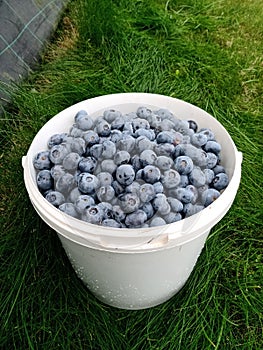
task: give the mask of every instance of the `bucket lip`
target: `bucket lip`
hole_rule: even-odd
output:
[[[235,158],[236,162],[232,176],[227,187],[217,200],[197,214],[174,223],[162,226],[145,228],[117,228],[105,227],[98,225],[88,223],[70,216],[62,212],[47,201],[38,190],[36,183],[30,168],[32,165],[32,146],[37,136],[37,133],[28,150],[27,155],[23,161],[25,183],[30,197],[34,197],[36,200],[35,205],[39,206],[41,210],[45,210],[61,224],[65,223],[65,220],[73,224],[74,228],[87,227],[89,237],[87,243],[96,239],[98,235],[97,231],[103,230],[103,236],[123,239],[123,233],[125,229],[125,238],[130,239],[138,237],[150,238],[156,235],[158,230],[164,232],[158,235],[170,235],[175,237],[173,240],[179,245],[196,238],[200,233],[194,232],[181,234],[176,236],[176,232],[179,232],[183,226],[191,226],[197,217],[209,217],[211,209],[218,207],[220,209],[228,195],[235,189],[236,193],[239,183],[236,179],[236,174],[240,171],[242,158],[239,162],[238,156],[238,152],[234,143],[224,126],[220,123],[210,114],[196,106],[185,101],[172,97],[159,94],[139,93],[118,93],[99,96],[79,102],[65,109],[57,114],[46,123],[39,131],[39,132],[45,127],[47,123],[52,123],[53,118],[58,118],[69,111],[76,110],[85,103],[92,105],[93,101],[109,100],[113,97],[124,97],[129,100],[130,104],[135,104],[142,103],[145,105],[153,105],[153,103],[143,102],[144,97],[167,99],[174,103],[176,101],[196,109],[200,110],[200,112],[215,120],[229,137],[236,156]],[[128,103],[127,101],[110,104],[112,105],[124,105]],[[64,236],[70,239],[74,240],[71,233]],[[78,239],[80,233],[74,233],[74,238]],[[134,102],[132,99],[136,96],[138,98]],[[201,225],[199,229],[206,225]],[[214,225],[209,224],[210,228]],[[109,107],[105,105],[104,109]],[[138,100],[142,97],[142,101]],[[129,245],[125,248],[129,249]],[[85,229],[82,233],[85,234]]]

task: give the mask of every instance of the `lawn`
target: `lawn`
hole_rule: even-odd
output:
[[[56,31],[36,68],[24,82],[16,86],[2,86],[12,94],[12,102],[3,108],[0,123],[1,154],[0,185],[1,234],[0,239],[1,274],[0,281],[1,328],[0,345],[1,349],[100,349],[105,350],[182,349],[230,349],[263,349],[263,311],[262,191],[263,41],[263,8],[261,0],[226,0],[218,1],[204,0],[150,1],[134,0],[76,0],[69,2]],[[71,105],[85,99],[105,94],[134,91],[157,93],[179,98],[205,109],[225,126],[243,157],[241,184],[233,205],[227,214],[212,230],[196,266],[187,283],[179,293],[167,302],[150,309],[135,311],[120,310],[101,303],[91,294],[76,276],[55,233],[41,221],[31,204],[24,186],[21,162],[38,130],[58,112]]]

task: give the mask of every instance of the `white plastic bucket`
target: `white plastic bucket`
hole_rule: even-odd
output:
[[[41,218],[56,231],[69,258],[78,276],[95,296],[107,304],[120,308],[129,309],[140,309],[152,307],[166,301],[174,295],[183,287],[194,267],[203,247],[211,228],[222,219],[231,206],[235,197],[240,183],[241,173],[242,154],[238,152],[234,143],[225,128],[214,118],[206,112],[197,107],[183,101],[163,95],[139,93],[125,93],[102,96],[83,101],[64,110],[47,122],[35,137],[26,155],[22,161],[24,169],[24,182],[33,206]],[[67,132],[72,124],[74,116],[79,110],[84,109],[95,117],[100,116],[103,110],[113,108],[117,109],[124,113],[134,111],[140,106],[146,106],[154,110],[160,108],[166,108],[172,111],[179,119],[194,119],[200,127],[208,127],[213,130],[222,147],[222,162],[230,178],[229,185],[218,199],[212,204],[197,214],[178,222],[163,226],[137,229],[123,229],[98,226],[78,220],[63,213],[46,201],[37,188],[32,160],[36,153],[47,148],[47,141],[52,134],[63,132]]]

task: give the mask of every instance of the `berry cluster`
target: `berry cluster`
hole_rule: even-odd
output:
[[[105,110],[100,118],[94,119],[83,109],[74,116],[74,123],[68,133],[54,134],[48,141],[47,149],[35,155],[33,162],[37,174],[36,179],[38,187],[46,200],[67,214],[90,223],[119,228],[127,227],[132,228],[157,226],[172,223],[197,213],[217,199],[228,184],[228,177],[220,161],[221,146],[216,140],[213,131],[208,128],[198,129],[197,123],[192,120],[187,121],[178,119],[168,109],[151,110],[145,107],[139,107],[136,112],[125,114],[113,109]]]

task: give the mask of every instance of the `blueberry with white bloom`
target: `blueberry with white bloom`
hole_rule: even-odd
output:
[[[217,154],[219,154],[221,150],[221,146],[218,142],[210,140],[211,141],[209,141],[205,144],[204,149],[207,152],[211,152]]]
[[[115,143],[109,140],[105,140],[102,144],[102,150],[101,157],[104,158],[108,159],[113,158],[116,152],[116,147]]]
[[[107,218],[109,219],[104,219],[101,224],[102,224],[102,226],[117,228],[121,228],[123,227],[121,223],[113,219]]]
[[[49,139],[47,143],[48,148],[52,148],[55,145],[62,144],[60,143],[66,142],[67,136],[69,134],[65,133],[56,133],[58,134],[53,134]]]
[[[133,182],[135,178],[135,174],[134,170],[132,166],[128,164],[123,164],[119,166],[118,166],[116,170],[116,178],[119,183],[124,186],[128,186],[129,185]]]
[[[82,172],[93,173],[95,171],[97,164],[97,159],[95,157],[89,156],[88,157],[84,157],[79,161],[78,166],[80,171]]]
[[[103,117],[107,122],[111,124],[116,118],[122,118],[122,113],[120,111],[113,109],[108,109],[110,110],[105,110],[103,113]]]
[[[143,210],[146,214],[147,218],[147,220],[151,219],[155,213],[155,211],[151,203],[152,202],[146,202],[142,204],[139,209]]]
[[[119,200],[119,204],[118,204],[122,209],[124,213],[131,213],[135,211],[139,208],[140,204],[140,200],[137,194],[133,193],[122,193],[124,194],[120,194],[118,198]]]
[[[172,193],[173,193],[176,198],[181,202],[185,204],[186,203],[191,203],[194,197],[194,193],[188,189],[184,188],[176,188],[178,189],[174,189]]]
[[[146,184],[142,184],[139,189],[139,195],[141,202],[150,202],[156,195],[155,190],[153,185],[148,183],[144,183]]]
[[[75,208],[74,204],[69,202],[68,202],[61,204],[59,207],[60,210],[66,214],[71,216],[75,218],[79,218],[79,215]]]
[[[152,165],[156,162],[157,158],[157,156],[155,152],[151,150],[147,149],[143,151],[142,151],[139,157],[140,157],[140,161],[143,168],[144,167],[147,165]]]
[[[76,170],[81,159],[81,158],[79,154],[74,152],[69,152],[64,158],[62,164],[65,170],[72,171]]]
[[[76,187],[72,189],[69,193],[67,197],[67,202],[71,202],[74,203],[78,197],[82,194],[79,190],[78,187]]]
[[[159,193],[163,193],[164,191],[164,187],[162,183],[160,182],[162,181],[158,181],[154,183],[153,182],[153,186],[156,194]]]
[[[156,160],[155,164],[160,170],[165,171],[163,170],[168,170],[172,167],[173,163],[173,160],[169,157],[162,155],[163,156],[158,156]]]
[[[83,134],[83,138],[86,143],[86,146],[90,147],[95,144],[99,143],[100,139],[98,134],[94,131],[93,130],[89,130],[84,133]]]
[[[72,139],[70,143],[70,148],[71,152],[75,152],[79,154],[79,155],[83,155],[85,152],[86,151],[86,147],[84,139],[81,137],[76,137]]]
[[[187,156],[180,156],[176,158],[174,162],[175,169],[182,175],[186,175],[190,173],[193,169],[194,164],[191,158]]]
[[[153,165],[146,165],[142,170],[142,175],[144,180],[148,183],[154,184],[154,183],[159,181],[161,177],[161,174],[160,169]]]
[[[57,207],[64,203],[65,202],[65,198],[63,194],[61,192],[55,191],[50,191],[46,194],[45,198],[46,198],[48,202]]]
[[[213,180],[215,176],[214,171],[211,169],[204,169],[203,172],[205,175],[206,180],[206,184],[209,184],[207,185],[211,184],[211,183]]]
[[[76,184],[75,178],[72,174],[68,173],[65,173],[59,177],[55,183],[55,190],[60,192],[64,194],[68,194],[75,186]]]
[[[163,216],[163,218],[167,224],[170,224],[181,220],[182,219],[182,215],[180,213],[176,212],[171,212]]]
[[[162,176],[161,177],[161,181],[163,185],[166,189],[170,189],[178,186],[180,183],[181,178],[179,173],[175,170],[171,169],[164,171]]]
[[[52,163],[57,164],[62,164],[63,160],[68,153],[69,153],[68,149],[65,144],[60,144],[58,145],[54,145],[51,149],[49,153],[49,157]]]
[[[95,201],[93,197],[89,195],[85,195],[81,194],[83,195],[79,195],[77,199],[76,199],[74,203],[76,210],[79,214],[81,214],[83,213],[85,209],[89,208],[91,206],[95,205]]]
[[[203,186],[206,182],[206,177],[204,173],[203,172],[200,167],[196,166],[195,166],[189,175],[188,175],[190,183],[195,186],[198,187]]]
[[[92,224],[101,224],[104,219],[104,210],[97,205],[93,205],[85,209],[84,210],[82,214],[82,220]]]
[[[203,128],[201,129],[200,129],[199,133],[200,133],[204,134],[207,138],[208,141],[213,140],[214,140],[215,137],[213,131],[211,129],[207,128]]]
[[[154,227],[166,225],[166,221],[161,217],[159,216],[155,216],[151,221],[149,226],[152,227]]]
[[[155,145],[156,144],[151,141],[145,136],[138,136],[140,137],[136,138],[135,143],[136,150],[137,150],[139,154],[145,150],[153,150]]]
[[[118,166],[120,165],[129,163],[130,159],[130,155],[129,152],[122,150],[121,151],[117,151],[114,156],[113,158],[116,165]]]
[[[157,155],[158,156],[162,155],[170,157],[173,157],[173,154],[175,150],[175,146],[173,144],[169,143],[160,143],[162,144],[157,144],[154,148],[154,150]]]
[[[103,151],[103,145],[101,144],[96,144],[92,146],[91,146],[89,150],[89,152],[90,156],[91,156],[97,159],[97,160],[100,159]]]
[[[99,181],[95,175],[88,173],[82,173],[79,175],[78,182],[78,187],[81,192],[85,194],[91,194],[95,192],[95,191],[99,186]]]
[[[151,109],[150,109],[146,107],[142,106],[138,108],[136,114],[139,116],[137,117],[143,118],[148,120],[148,119],[152,114],[152,113]]]
[[[197,125],[196,121],[192,120],[188,120],[189,128],[191,129],[196,133],[198,129],[198,125]]]
[[[84,131],[86,131],[92,129],[94,121],[88,114],[85,110],[80,110],[75,116],[75,123],[76,123],[78,128]]]
[[[191,143],[195,146],[200,148],[200,147],[204,146],[207,142],[207,136],[203,133],[196,133],[191,136]]]
[[[126,215],[122,209],[119,205],[113,205],[112,207],[112,211],[111,211],[113,219],[114,219],[119,222],[123,222],[125,219]]]
[[[115,163],[113,159],[104,159],[101,163],[100,165],[101,169],[102,172],[106,172],[113,173],[116,171],[117,165]]]
[[[83,130],[79,129],[76,124],[73,124],[70,129],[69,132],[69,136],[70,136],[74,138],[82,137],[83,135]]]
[[[146,214],[143,210],[139,209],[129,214],[128,213],[125,219],[125,224],[129,229],[129,227],[133,228],[135,227],[139,227],[143,225],[147,219],[147,215]]]
[[[170,206],[172,211],[175,212],[181,212],[183,210],[183,206],[182,202],[177,199],[173,197],[167,197],[167,200]]]
[[[96,194],[99,201],[103,202],[105,201],[110,202],[115,196],[115,192],[114,188],[110,185],[104,185],[106,186],[101,186],[96,190]]]
[[[188,203],[184,205],[184,211],[185,217],[189,217],[193,215],[198,213],[199,212],[204,209],[204,206],[199,204],[196,204]]]
[[[215,175],[217,175],[219,173],[225,173],[225,168],[221,165],[218,164],[213,168],[212,169]]]
[[[161,215],[165,215],[169,213],[171,209],[169,203],[168,203],[166,195],[161,193],[157,193],[155,197],[152,202],[153,206],[157,213]]]
[[[100,172],[100,173],[96,175],[99,181],[100,185],[100,186],[104,186],[111,185],[113,181],[113,175],[112,177],[111,173],[107,172]]]
[[[207,152],[209,153],[206,153],[207,158],[206,167],[209,169],[211,169],[215,167],[218,162],[218,158],[216,154],[211,152]]]
[[[124,150],[130,153],[132,152],[135,146],[135,139],[131,135],[123,134],[123,136],[121,140],[117,141],[116,146],[118,150]]]
[[[148,140],[153,141],[155,138],[155,133],[153,129],[147,129],[139,128],[141,129],[137,129],[134,133],[134,137],[139,138],[137,137],[143,136],[147,138]]]
[[[111,125],[105,120],[103,119],[99,121],[96,125],[95,131],[99,134],[98,135],[103,137],[105,136],[109,136],[111,131]]]
[[[61,164],[56,164],[58,165],[54,165],[50,170],[52,178],[56,181],[60,176],[66,173],[65,169],[64,168]]]
[[[134,120],[133,118],[132,125],[134,132],[139,129],[150,129],[150,126],[148,121],[144,118],[135,118]]]

